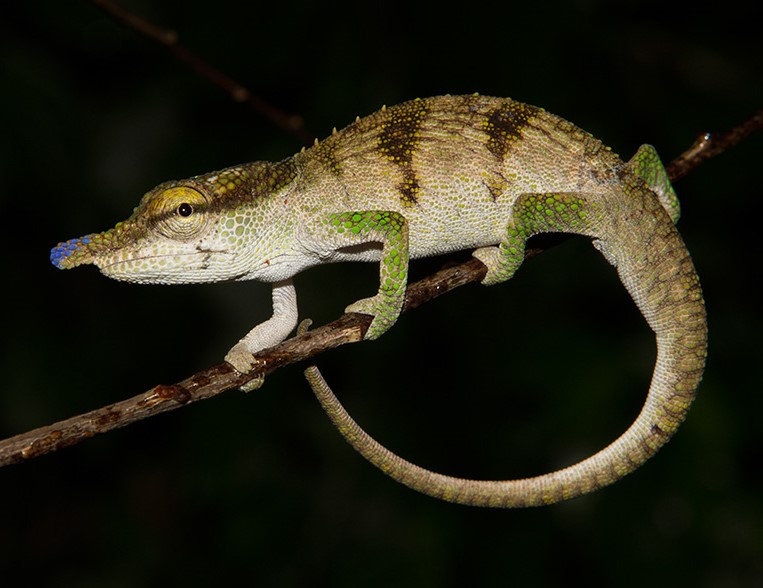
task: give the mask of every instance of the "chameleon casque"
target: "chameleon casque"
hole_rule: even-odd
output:
[[[285,339],[298,323],[293,275],[318,264],[349,261],[372,261],[380,263],[380,283],[377,295],[354,303],[345,310],[374,316],[365,338],[376,339],[396,322],[403,303],[410,259],[467,249],[487,267],[485,286],[509,280],[522,262],[526,240],[537,233],[558,232],[587,235],[616,271],[657,338],[657,359],[646,401],[638,417],[622,436],[594,455],[565,469],[532,478],[503,481],[466,480],[434,473],[399,458],[374,441],[349,417],[315,368],[307,369],[308,380],[332,419],[351,444],[387,474],[417,490],[453,502],[482,506],[513,507],[548,504],[584,494],[613,482],[637,468],[669,440],[687,414],[704,370],[707,334],[705,309],[699,281],[689,254],[674,225],[679,215],[679,203],[654,148],[644,144],[627,164],[593,136],[545,110],[508,99],[469,95],[418,99],[380,110],[279,163],[254,162],[183,180],[163,183],[146,194],[130,218],[110,230],[61,243],[51,251],[51,260],[59,269],[94,263],[105,276],[130,282],[166,284],[253,280],[272,283],[273,315],[242,338],[224,357],[240,373],[252,370],[254,354]]]

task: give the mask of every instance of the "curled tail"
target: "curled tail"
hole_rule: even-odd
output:
[[[577,194],[550,194],[521,196],[517,199],[506,242],[489,252],[483,249],[480,259],[489,264],[488,281],[501,281],[511,276],[523,258],[525,240],[536,233],[554,231],[579,233],[595,237],[594,244],[617,269],[621,279],[656,335],[657,359],[646,401],[638,417],[622,436],[594,455],[564,469],[531,478],[502,481],[487,481],[456,478],[429,471],[401,458],[374,440],[348,415],[315,366],[306,369],[306,376],[324,410],[350,444],[372,463],[396,480],[420,492],[452,502],[477,506],[506,507],[527,507],[553,503],[585,494],[612,483],[639,467],[669,440],[684,419],[693,400],[704,369],[707,335],[705,308],[698,278],[686,247],[668,215],[651,192],[636,181],[608,203],[601,198]]]

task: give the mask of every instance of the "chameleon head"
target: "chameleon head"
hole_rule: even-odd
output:
[[[174,283],[207,282],[231,279],[236,265],[220,224],[219,215],[215,214],[215,202],[202,183],[191,181],[182,183],[170,182],[159,186],[145,195],[131,217],[108,231],[88,235],[61,243],[51,250],[51,262],[62,270],[86,264],[95,264],[104,275],[120,280],[143,283]]]
[[[287,271],[271,261],[277,253],[273,248],[283,230],[284,220],[279,208],[279,195],[285,199],[294,184],[298,172],[291,159],[279,163],[253,162],[181,181],[165,182],[146,194],[130,218],[109,230],[60,243],[51,252],[51,262],[62,270],[85,264],[95,264],[105,276],[126,281],[157,284],[199,283],[243,279],[284,279],[277,273]]]

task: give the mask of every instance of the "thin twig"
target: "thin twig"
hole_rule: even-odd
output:
[[[326,350],[345,344],[362,340],[371,320],[370,315],[346,314],[329,324],[288,340],[257,355],[259,366],[247,375],[238,374],[229,364],[219,364],[201,371],[173,385],[159,385],[139,395],[51,425],[43,427],[0,441],[0,466],[18,463],[70,446],[95,435],[105,433],[143,419],[212,397],[228,390],[239,388],[260,374],[268,374],[281,367],[311,358]],[[485,267],[475,259],[443,270],[408,286],[404,311],[414,308],[461,285],[481,280],[485,274]]]
[[[763,129],[763,109],[759,109],[749,118],[739,125],[724,133],[704,133],[698,136],[690,148],[665,167],[670,179],[674,182],[684,177],[695,168],[711,158],[720,154],[739,143],[751,135]]]
[[[299,138],[305,144],[311,143],[313,138],[307,129],[301,116],[286,113],[257,96],[248,89],[180,44],[177,32],[169,29],[164,29],[136,15],[110,0],[89,0],[115,19],[149,39],[167,48],[175,58],[189,66],[199,75],[229,94],[234,101],[246,104],[279,127]]]

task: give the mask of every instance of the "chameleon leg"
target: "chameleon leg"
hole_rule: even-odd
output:
[[[640,146],[636,153],[627,164],[632,171],[646,182],[648,186],[658,197],[661,203],[668,213],[674,224],[678,222],[680,215],[680,203],[655,148],[647,143]]]
[[[327,222],[334,241],[342,246],[348,246],[366,243],[382,243],[379,290],[375,296],[357,301],[346,308],[346,312],[351,312],[372,315],[374,319],[365,335],[365,339],[376,339],[389,329],[396,321],[401,311],[404,300],[407,281],[409,256],[408,247],[408,225],[406,220],[400,213],[388,211],[361,211],[330,215]]]
[[[533,235],[544,232],[567,232],[583,234],[592,234],[587,228],[589,224],[597,222],[596,214],[583,196],[573,193],[545,193],[541,194],[527,194],[519,196],[514,204],[512,217],[508,224],[505,239],[497,246],[479,248],[472,254],[488,268],[487,276],[481,281],[485,285],[492,285],[510,279],[524,260],[525,242]]]
[[[283,341],[296,326],[298,316],[296,291],[291,279],[273,283],[272,290],[273,313],[270,318],[255,327],[226,354],[225,361],[232,365],[239,373],[246,373],[252,370],[255,364],[254,354]],[[264,383],[264,375],[252,380],[241,389],[246,392],[259,388]]]

